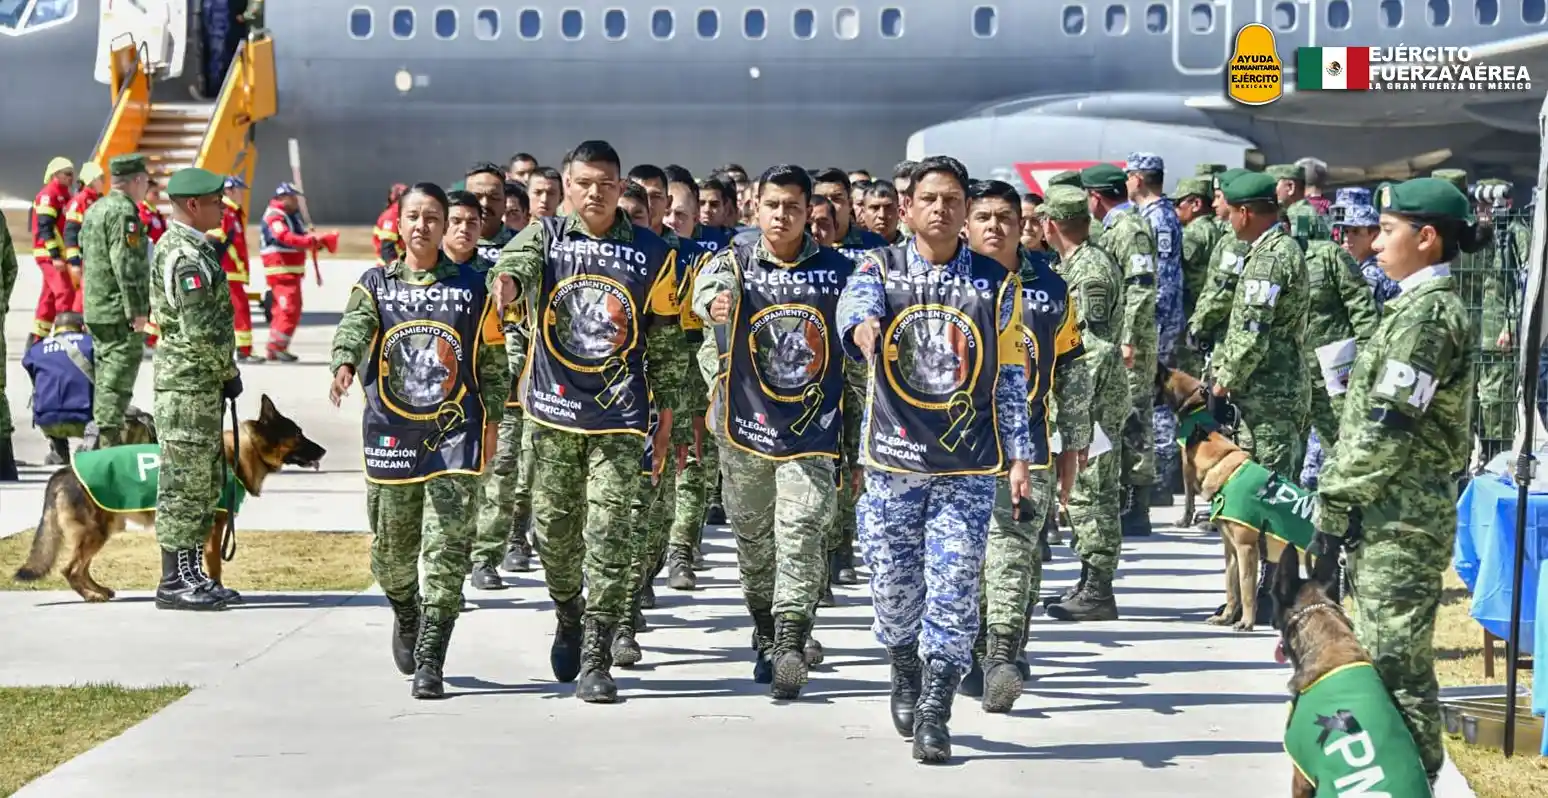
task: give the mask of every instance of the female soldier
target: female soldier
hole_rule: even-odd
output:
[[[1443,572],[1450,563],[1456,526],[1456,476],[1465,469],[1470,451],[1469,400],[1475,387],[1467,316],[1448,265],[1461,253],[1479,249],[1471,202],[1446,180],[1422,178],[1380,188],[1376,201],[1381,225],[1374,246],[1381,269],[1400,284],[1400,293],[1388,301],[1376,332],[1359,351],[1348,379],[1338,441],[1320,477],[1317,553],[1333,555],[1340,544],[1347,550],[1358,637],[1402,712],[1433,784],[1444,762],[1433,640]]]
[[[367,269],[354,287],[333,341],[331,401],[337,407],[360,369],[365,399],[363,430],[368,512],[373,538],[371,568],[393,608],[392,654],[400,672],[413,675],[412,695],[417,699],[443,696],[442,668],[450,634],[463,603],[462,584],[469,570],[476,493],[487,452],[491,452],[508,387],[503,335],[481,272],[456,265],[440,252],[449,212],[448,196],[435,184],[418,183],[401,198],[398,225],[403,255],[382,269]],[[424,597],[419,594],[421,556],[424,563]]]

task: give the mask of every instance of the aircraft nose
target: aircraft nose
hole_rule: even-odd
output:
[[[906,143],[905,160],[920,161],[925,157],[925,130],[921,130],[910,135]]]

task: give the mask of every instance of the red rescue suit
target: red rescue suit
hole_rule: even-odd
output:
[[[403,250],[398,232],[399,203],[393,202],[379,215],[373,230],[373,250],[377,255],[377,267],[384,267],[396,261],[401,255]]]
[[[224,208],[221,229],[210,232],[210,236],[221,249],[221,265],[226,274],[234,313],[235,342],[239,356],[248,357],[252,354],[253,339],[250,301],[247,296],[248,270],[248,254],[244,222],[245,214],[242,208],[228,197],[223,197]]]
[[[71,269],[69,273],[74,291],[74,300],[71,309],[77,313],[83,313],[84,293],[81,283],[83,276],[83,266],[80,236],[85,214],[94,203],[101,197],[100,193],[88,186],[77,192],[66,207],[63,235],[65,261]]]
[[[287,353],[302,314],[302,281],[305,274],[307,261],[313,251],[323,247],[333,252],[337,246],[337,234],[318,236],[308,233],[299,212],[291,213],[285,210],[283,197],[275,197],[263,213],[261,260],[264,265],[266,280],[274,300],[267,353],[271,360],[279,353]]]
[[[165,215],[142,199],[138,204],[138,212],[141,221],[153,246],[167,230]],[[159,335],[159,328],[152,321],[148,320],[145,327],[146,339],[146,347],[155,348]]]
[[[76,307],[77,291],[66,264],[63,231],[66,209],[71,199],[70,186],[56,179],[48,182],[35,197],[31,214],[31,230],[33,238],[33,255],[43,275],[43,284],[36,310],[33,334],[40,338],[49,336],[52,332],[53,321],[57,313],[70,311]]]

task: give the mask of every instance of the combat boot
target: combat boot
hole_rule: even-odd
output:
[[[956,666],[941,660],[932,659],[926,663],[922,686],[913,719],[913,758],[923,763],[937,764],[947,762],[951,756],[951,742],[948,726],[951,716],[952,704],[959,673]]]
[[[833,591],[831,582],[825,582],[821,585],[817,606],[827,608],[836,607],[836,598]]]
[[[411,689],[411,696],[418,699],[438,699],[444,697],[443,668],[450,637],[456,620],[456,616],[432,618],[421,608],[420,622],[414,650],[415,671]]]
[[[172,551],[162,550],[162,577],[156,592],[156,604],[159,609],[190,610],[224,610],[227,605],[226,600],[214,590],[214,585],[202,569],[202,553],[198,547]]]
[[[692,556],[688,549],[678,546],[672,546],[668,551],[667,557],[668,577],[668,586],[672,589],[682,591],[691,591],[696,589],[696,575],[692,567]]]
[[[533,553],[526,529],[526,519],[518,517],[513,519],[512,527],[508,541],[507,551],[501,565],[502,569],[508,572],[521,573],[533,571],[531,562]]]
[[[657,605],[657,597],[655,593],[653,584],[654,580],[653,578],[646,581],[642,586],[640,592],[640,609],[656,609]]]
[[[1093,570],[1089,575],[1083,589],[1068,601],[1052,605],[1047,608],[1048,616],[1056,620],[1068,622],[1109,621],[1118,619],[1116,604],[1111,587],[1112,575]]]
[[[1261,560],[1260,577],[1256,590],[1256,608],[1254,624],[1260,626],[1272,626],[1273,618],[1271,588],[1278,565],[1265,557]]]
[[[612,639],[611,648],[611,656],[614,663],[621,667],[630,667],[638,663],[642,657],[642,652],[636,639],[638,628],[637,621],[644,619],[639,611],[639,594],[636,592],[628,619],[620,623]]]
[[[982,698],[984,694],[984,682],[985,664],[984,659],[987,647],[987,623],[981,623],[976,637],[972,646],[972,655],[973,663],[971,667],[962,677],[957,689],[960,694],[972,698]]]
[[[577,683],[575,696],[586,703],[613,703],[617,701],[617,688],[610,671],[613,664],[611,644],[616,632],[616,626],[593,617],[585,619],[581,655],[582,667]]]
[[[582,667],[582,650],[584,599],[578,595],[567,601],[556,604],[557,625],[550,653],[550,664],[555,679],[563,684],[575,681]]]
[[[701,543],[692,549],[692,569],[697,572],[702,571],[706,571],[710,569]]]
[[[752,639],[752,648],[755,653],[753,677],[756,684],[769,684],[773,682],[774,674],[774,664],[772,656],[775,641],[776,623],[770,608],[766,607],[757,608],[749,607],[754,623]]]
[[[493,565],[482,563],[474,565],[471,570],[470,583],[475,589],[484,590],[505,590],[507,586]]]
[[[709,504],[706,508],[704,524],[717,526],[726,524],[727,518],[723,506],[719,501]]]
[[[991,713],[1008,713],[1022,692],[1023,677],[1016,663],[1020,648],[1021,636],[1014,628],[1002,625],[993,625],[988,630],[986,652],[982,661],[982,704],[984,711]]]
[[[1042,600],[1045,609],[1050,606],[1069,601],[1083,589],[1090,573],[1088,564],[1082,561],[1080,575],[1078,581],[1061,593],[1046,595]]]
[[[914,734],[917,704],[921,694],[923,664],[918,656],[916,643],[897,647],[888,647],[887,651],[891,664],[890,714],[896,731],[906,739]]]
[[[793,700],[799,697],[800,690],[807,683],[808,669],[804,651],[812,621],[795,614],[785,614],[777,619],[771,658],[773,663],[772,696],[780,700]]]
[[[0,482],[19,482],[19,474],[14,454],[13,446],[10,436],[0,437]]]
[[[822,645],[814,636],[810,635],[810,624],[803,648],[803,654],[806,664],[810,667],[822,664],[825,658],[825,653]]]
[[[416,645],[420,614],[419,599],[414,597],[405,601],[388,600],[394,615],[391,636],[391,649],[394,662],[401,674],[412,675],[415,671],[414,653]]]
[[[62,437],[49,437],[50,451],[44,461],[44,465],[52,466],[70,463],[69,443],[68,438]]]
[[[1152,491],[1152,486],[1142,485],[1129,488],[1130,498],[1127,508],[1120,520],[1122,537],[1146,537],[1151,536],[1152,532],[1148,514],[1149,510],[1149,497]]]
[[[853,547],[845,542],[835,554],[835,562],[834,583],[842,585],[857,585],[859,581],[854,565]]]

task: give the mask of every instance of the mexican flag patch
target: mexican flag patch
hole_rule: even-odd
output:
[[[398,438],[391,436],[379,436],[377,439],[377,446],[385,448],[396,448],[400,440]]]
[[[184,291],[190,291],[202,288],[205,284],[201,276],[197,275],[191,275],[181,279],[181,285]]]

